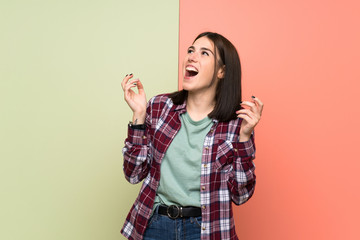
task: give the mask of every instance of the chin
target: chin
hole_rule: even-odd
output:
[[[187,91],[191,90],[191,86],[189,86],[189,84],[183,81],[182,86],[183,90],[187,90]]]

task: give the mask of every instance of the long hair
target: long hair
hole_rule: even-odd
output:
[[[215,106],[212,112],[208,116],[223,122],[229,121],[237,118],[236,111],[240,109],[241,95],[241,66],[239,56],[236,49],[232,43],[220,34],[211,32],[205,32],[200,34],[195,38],[194,42],[201,37],[206,37],[214,43],[215,56],[215,65],[213,79],[214,81],[217,76],[215,75],[220,67],[225,66],[225,71],[224,78],[220,79],[216,87],[215,100]],[[175,104],[182,104],[186,99],[188,94],[186,90],[181,90],[170,94],[170,97]]]

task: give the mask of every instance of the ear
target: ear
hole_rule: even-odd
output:
[[[223,79],[225,76],[225,65],[221,66],[223,67],[220,67],[217,73],[218,80],[219,79]]]

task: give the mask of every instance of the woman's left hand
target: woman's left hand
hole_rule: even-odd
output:
[[[241,110],[236,111],[237,117],[243,119],[240,130],[239,141],[241,142],[245,142],[249,140],[253,131],[255,127],[258,123],[260,121],[264,104],[258,98],[254,97],[252,97],[252,101],[244,101],[239,105],[243,106],[247,106],[250,108],[245,108],[239,109]]]

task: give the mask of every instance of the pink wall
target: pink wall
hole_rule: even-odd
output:
[[[187,48],[198,33],[209,30],[218,32],[229,38],[236,46],[241,57],[243,69],[243,95],[246,100],[252,95],[259,97],[266,104],[262,121],[256,130],[257,157],[256,161],[258,182],[254,197],[245,205],[235,208],[237,231],[241,240],[249,240],[276,239],[280,240],[313,239],[360,239],[359,223],[360,209],[360,148],[358,139],[360,135],[359,122],[360,111],[357,105],[360,87],[360,1],[340,0],[325,1],[313,0],[291,1],[285,0],[265,1],[225,0],[221,1],[209,0],[180,0],[180,32],[179,61],[181,63]]]

